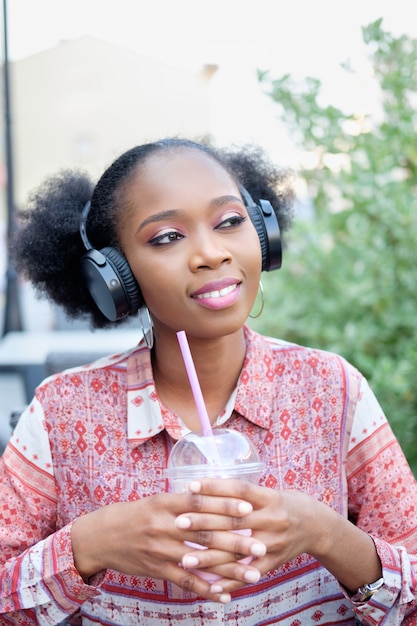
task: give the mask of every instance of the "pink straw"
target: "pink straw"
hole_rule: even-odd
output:
[[[211,425],[203,397],[201,389],[193,361],[185,331],[179,331],[177,335],[184,362],[190,383],[200,421],[202,428],[203,434],[207,436],[212,436],[213,434]]]
[[[190,383],[202,429],[203,435],[207,437],[206,441],[209,449],[209,456],[206,457],[209,463],[217,467],[221,467],[221,462],[215,439],[207,411],[191,353],[185,331],[179,331],[177,335],[184,362]]]

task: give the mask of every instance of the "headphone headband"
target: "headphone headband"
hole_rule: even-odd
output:
[[[92,250],[93,248],[87,236],[86,227],[88,215],[90,211],[91,205],[91,201],[88,201],[84,206],[83,210],[82,210],[79,230],[81,238],[86,250]]]

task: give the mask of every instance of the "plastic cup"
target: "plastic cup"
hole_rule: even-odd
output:
[[[211,437],[199,432],[191,432],[176,442],[170,453],[165,474],[169,481],[170,492],[181,493],[187,492],[190,481],[206,478],[237,478],[257,484],[264,470],[265,464],[260,461],[257,451],[253,444],[246,436],[239,432],[231,429],[213,429]],[[217,581],[221,576],[196,569],[192,571],[209,582]],[[194,543],[186,542],[186,544],[195,549],[206,549],[206,547]],[[250,528],[234,532],[251,535]],[[246,557],[239,562],[250,563],[253,557]]]

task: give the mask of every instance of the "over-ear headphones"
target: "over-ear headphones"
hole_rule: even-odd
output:
[[[95,303],[104,316],[112,323],[123,319],[128,315],[136,312],[144,303],[139,286],[124,255],[113,247],[105,247],[100,250],[94,249],[88,238],[86,230],[87,220],[91,205],[89,200],[83,208],[80,223],[80,235],[86,251],[81,260],[81,269],[88,289]],[[277,217],[269,201],[261,199],[257,205],[246,189],[240,186],[240,191],[251,220],[254,225],[259,237],[262,254],[262,271],[270,271],[281,267],[282,259],[282,250],[280,230]]]
[[[270,202],[261,198],[258,205],[256,204],[247,190],[242,185],[239,188],[246,207],[252,222],[257,232],[260,242],[262,254],[262,271],[269,271],[280,268],[282,264],[282,250],[281,233],[277,216]]]
[[[114,322],[125,318],[128,314],[136,312],[143,304],[143,299],[136,280],[125,257],[116,249],[112,247],[105,247],[100,250],[94,249],[88,238],[86,230],[87,219],[92,204],[88,200],[83,209],[80,224],[80,236],[87,251],[81,259],[81,269],[88,289],[95,303],[104,316],[110,321]]]

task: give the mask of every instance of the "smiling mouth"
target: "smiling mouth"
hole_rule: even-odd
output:
[[[237,284],[234,284],[227,287],[221,289],[203,293],[202,294],[194,295],[193,298],[198,299],[210,299],[223,297],[234,291],[237,287]]]

